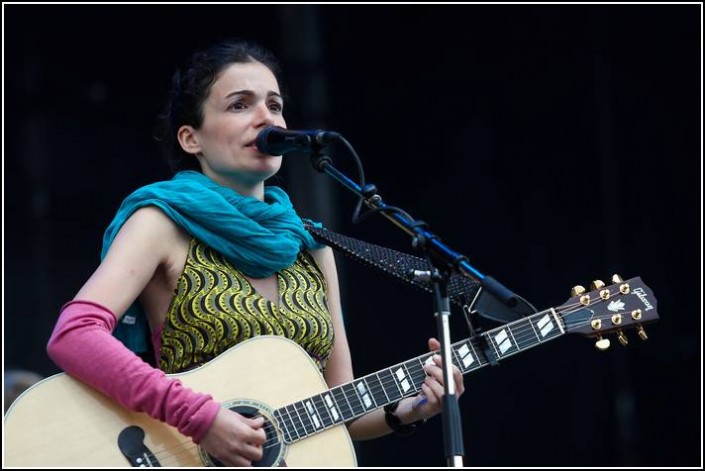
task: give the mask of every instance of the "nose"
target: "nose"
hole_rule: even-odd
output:
[[[265,127],[275,125],[275,116],[265,103],[258,105],[256,110],[255,125],[258,127]]]

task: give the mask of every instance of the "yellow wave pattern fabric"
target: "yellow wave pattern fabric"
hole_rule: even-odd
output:
[[[256,292],[246,277],[220,254],[197,239],[192,238],[184,270],[179,279],[175,295],[170,305],[161,336],[160,369],[168,373],[176,373],[191,369],[209,361],[236,344],[259,335],[281,335],[296,342],[310,355],[321,371],[324,370],[333,347],[334,333],[326,298],[326,280],[311,255],[303,250],[293,265],[277,273],[279,302],[275,303]]]

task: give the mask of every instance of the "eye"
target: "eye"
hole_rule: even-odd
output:
[[[229,110],[241,110],[245,109],[247,105],[244,101],[240,100],[239,100],[230,104],[228,107]]]
[[[278,102],[271,102],[269,106],[269,108],[272,112],[276,112],[281,113],[283,110],[283,104],[282,104]]]

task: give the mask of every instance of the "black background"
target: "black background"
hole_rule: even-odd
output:
[[[466,466],[702,466],[701,403],[702,293],[701,4],[682,5],[547,5],[223,6],[168,5],[92,6],[4,5],[4,367],[28,369],[47,375],[57,372],[44,350],[61,304],[70,300],[97,265],[102,234],[123,197],[139,186],[169,176],[151,136],[173,68],[191,52],[222,38],[243,37],[264,43],[280,57],[290,98],[286,113],[289,128],[323,127],[341,132],[360,154],[368,180],[376,184],[384,200],[429,223],[429,228],[481,272],[493,276],[541,309],[565,303],[571,287],[618,273],[627,278],[639,275],[658,297],[660,321],[647,327],[647,343],[628,330],[630,345],[597,352],[588,338],[570,335],[467,376],[461,407]],[[357,377],[423,353],[427,338],[436,334],[431,297],[341,258],[340,265],[345,316]],[[410,252],[409,237],[377,215],[358,226],[349,222],[356,199],[310,167],[304,158],[285,160],[282,182],[304,213],[349,235]],[[443,466],[445,462],[441,421],[438,417],[411,438],[389,437],[357,445],[360,466]],[[325,199],[335,212],[317,212],[310,188],[328,188]],[[451,320],[454,341],[469,334],[459,309]],[[333,156],[337,167],[355,177],[349,155],[337,148]],[[314,59],[301,60],[302,44]]]

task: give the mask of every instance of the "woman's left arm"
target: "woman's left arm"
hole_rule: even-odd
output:
[[[331,315],[335,333],[335,343],[324,376],[330,388],[352,381],[354,377],[351,357],[343,320],[337,271],[332,249],[328,247],[311,252],[326,278],[328,307]],[[419,395],[401,400],[394,413],[404,425],[435,416],[441,412],[443,391],[443,377],[441,356],[435,355],[433,364],[425,366],[427,377],[422,387],[422,391]],[[385,410],[378,409],[350,423],[348,427],[351,437],[355,440],[366,440],[386,435],[392,432],[385,419]],[[453,367],[457,395],[460,396],[464,391],[463,376],[457,368]],[[437,350],[440,346],[437,340],[429,339],[429,350]]]

